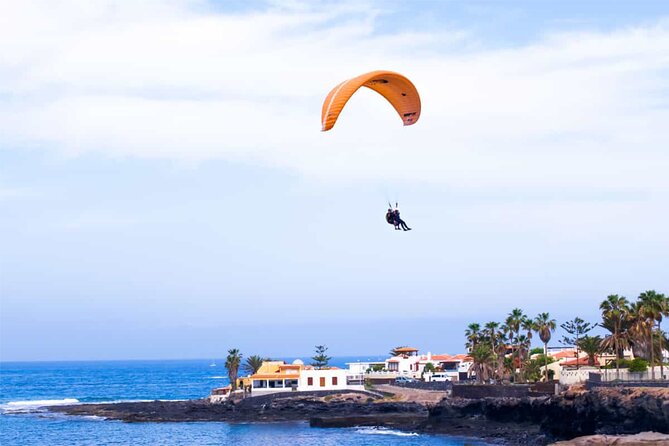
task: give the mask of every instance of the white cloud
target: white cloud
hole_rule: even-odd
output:
[[[581,187],[632,188],[661,192],[669,190],[666,172],[669,167],[669,80],[669,24],[661,21],[652,26],[622,29],[606,33],[554,34],[521,48],[462,50],[471,44],[467,30],[381,34],[375,31],[376,9],[347,4],[337,8],[280,2],[265,11],[222,13],[197,2],[142,3],[71,2],[66,4],[14,2],[4,6],[0,32],[0,76],[0,130],[5,144],[19,147],[37,142],[70,153],[97,151],[110,155],[176,159],[192,163],[222,157],[291,169],[311,177],[335,180],[400,178],[445,183],[458,187],[577,188]],[[372,92],[362,91],[350,101],[333,132],[320,133],[320,104],[329,89],[342,79],[376,68],[389,68],[406,74],[414,80],[424,100],[421,122],[404,129],[391,108]]]

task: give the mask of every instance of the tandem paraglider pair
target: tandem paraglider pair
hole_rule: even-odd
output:
[[[333,128],[342,110],[352,95],[362,87],[366,87],[380,94],[392,105],[402,120],[405,126],[413,125],[418,121],[421,111],[421,102],[417,89],[410,80],[400,74],[389,71],[372,71],[340,83],[331,90],[323,103],[321,119],[322,131],[328,131]],[[389,202],[389,208],[386,214],[387,223],[394,225],[396,230],[402,230],[407,231],[411,230],[400,217],[400,213],[396,203],[395,209]]]
[[[407,231],[412,230],[407,225],[400,217],[400,212],[396,203],[394,210],[392,206],[389,202],[389,207],[386,216],[386,222],[395,226],[395,230],[402,230]]]

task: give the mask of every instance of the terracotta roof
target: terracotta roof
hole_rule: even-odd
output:
[[[549,353],[549,356],[555,359],[574,358],[575,358],[575,350],[563,350],[565,351],[561,351],[554,354]]]
[[[418,349],[410,347],[401,347],[403,348],[398,348],[393,350],[398,353],[409,352],[417,352],[418,350]]]
[[[394,362],[399,362],[399,360],[397,359],[390,359],[386,362],[391,362],[396,363]]]
[[[561,365],[564,366],[578,365],[580,366],[584,365],[588,365],[588,357],[586,356],[584,357],[578,358],[578,360],[574,359],[567,361],[562,362]],[[598,363],[598,357],[595,357],[595,365],[599,364]]]

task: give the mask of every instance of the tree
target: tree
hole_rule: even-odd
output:
[[[499,331],[500,323],[492,321],[485,324],[484,329],[484,334],[485,338],[490,344],[494,357],[492,374],[494,378],[497,378],[501,367],[500,362],[500,356],[499,352],[500,348],[500,341],[504,335]],[[505,346],[502,344],[503,350],[505,350]]]
[[[517,342],[522,322],[525,317],[521,309],[515,307],[508,315],[505,323],[509,330],[510,338],[512,345],[512,358],[519,353],[518,348],[514,348],[514,342]],[[516,363],[512,360],[513,367],[514,383],[516,380],[516,373],[515,369]]]
[[[242,355],[238,349],[230,349],[226,359],[225,366],[228,372],[228,377],[233,390],[237,390],[237,380],[239,368],[242,359]]]
[[[578,369],[579,347],[580,338],[581,338],[594,328],[594,326],[578,317],[576,317],[571,321],[561,324],[561,328],[570,336],[565,335],[563,338],[562,343],[566,345],[576,346],[577,369]]]
[[[548,371],[547,364],[548,366],[547,357],[548,359],[547,351],[547,347],[548,343],[551,339],[552,333],[556,328],[556,319],[551,319],[549,313],[540,313],[534,320],[534,327],[544,345],[543,355],[546,361],[544,365],[545,367],[545,374],[544,376],[546,381],[548,381]]]
[[[525,377],[524,370],[524,366],[529,356],[528,354],[531,344],[531,339],[524,334],[522,334],[517,337],[516,341],[518,349],[517,364],[519,370],[519,374],[520,382],[523,382]]]
[[[629,341],[634,357],[639,357],[649,361],[650,357],[650,352],[651,346],[648,341],[651,335],[650,331],[652,326],[646,313],[646,309],[641,301],[637,300],[629,305],[628,323],[629,323],[628,329]]]
[[[312,361],[312,365],[318,369],[324,368],[328,366],[329,362],[332,358],[326,354],[328,349],[326,346],[320,345],[315,346],[315,356],[312,357],[313,363]]]
[[[479,343],[481,334],[480,325],[477,323],[471,323],[465,331],[466,340],[467,340],[466,347],[470,352]]]
[[[250,375],[257,373],[264,361],[269,361],[269,358],[264,358],[258,355],[253,355],[248,357],[242,367],[243,370]]]
[[[472,366],[475,373],[477,381],[481,382],[488,379],[490,370],[491,369],[490,364],[494,357],[493,353],[489,345],[483,344],[479,344],[474,347],[470,353],[473,362]]]
[[[628,346],[627,330],[629,314],[629,307],[627,298],[614,294],[608,296],[600,305],[603,321],[602,326],[611,332],[612,334],[603,340],[602,346],[605,348],[613,349],[616,360],[616,379],[620,379],[620,373],[619,375],[621,350]]]
[[[662,319],[663,315],[667,311],[666,307],[665,296],[657,293],[653,289],[640,294],[638,299],[641,305],[641,310],[643,317],[645,317],[649,326],[647,331],[649,336],[650,354],[651,379],[655,380],[655,360],[654,356],[655,350],[655,344],[653,341],[653,336],[655,321],[658,321],[658,326]],[[662,354],[662,350],[660,350],[660,355]]]
[[[579,345],[580,349],[588,355],[588,366],[595,366],[596,358],[596,354],[600,353],[601,349],[602,339],[600,336],[591,336],[587,335],[579,340]]]
[[[434,373],[436,369],[433,363],[431,362],[427,362],[429,363],[426,363],[423,369],[423,372],[426,373]]]

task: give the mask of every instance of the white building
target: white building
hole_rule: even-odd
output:
[[[349,374],[346,370],[333,367],[317,369],[313,367],[304,365],[299,359],[290,364],[286,364],[282,361],[264,361],[258,372],[244,379],[244,385],[250,389],[252,395],[261,395],[279,392],[302,391],[335,390],[364,390],[364,382],[360,381],[355,375]]]

